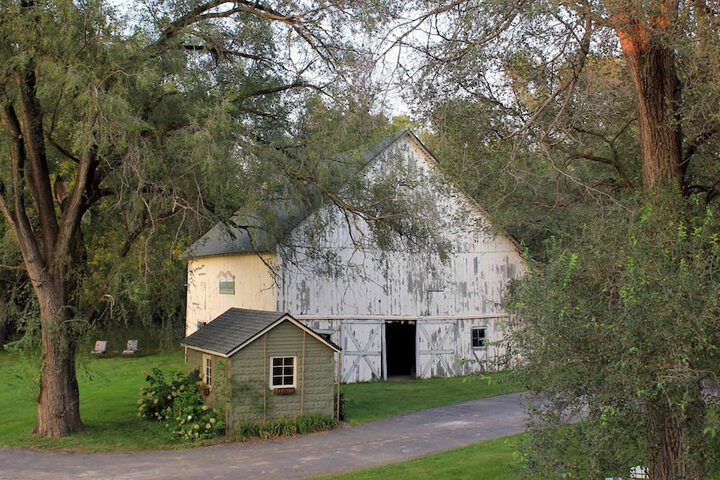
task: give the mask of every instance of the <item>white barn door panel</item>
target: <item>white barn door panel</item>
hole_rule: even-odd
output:
[[[376,320],[343,320],[341,326],[342,368],[342,381],[348,383],[378,380],[383,378],[383,358],[384,322]]]
[[[418,320],[416,333],[417,339],[417,378],[426,378],[452,376],[456,374],[457,366],[456,357],[457,325],[455,321],[447,320]]]

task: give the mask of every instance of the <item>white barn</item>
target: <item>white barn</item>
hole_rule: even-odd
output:
[[[442,262],[436,256],[410,251],[379,249],[369,225],[357,218],[348,223],[346,215],[333,205],[286,215],[288,241],[282,247],[259,229],[243,229],[218,224],[188,249],[188,268],[186,332],[187,336],[231,307],[287,312],[342,347],[342,381],[347,382],[367,381],[397,376],[431,377],[456,375],[500,368],[504,351],[494,343],[502,338],[502,324],[507,315],[500,305],[507,283],[527,270],[514,239],[491,227],[484,211],[471,199],[444,180],[431,153],[412,132],[405,131],[387,140],[365,156],[367,164],[362,174],[370,183],[401,171],[415,180],[398,182],[398,192],[424,199],[423,213],[450,247],[448,257]],[[306,248],[308,232],[315,231],[323,225],[320,238],[313,238],[313,249]],[[337,263],[332,275],[319,272],[329,257]],[[320,261],[317,251],[328,253]]]

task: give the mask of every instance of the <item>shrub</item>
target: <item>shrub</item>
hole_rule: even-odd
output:
[[[138,404],[138,417],[150,420],[162,421],[167,419],[165,412],[172,404],[175,398],[191,387],[195,387],[200,378],[197,370],[187,374],[177,371],[169,373],[167,379],[165,374],[158,368],[153,368],[150,374],[146,375],[146,380],[149,386],[141,389]]]
[[[337,421],[331,416],[315,413],[310,413],[296,418],[297,432],[299,434],[303,434],[326,430],[332,429],[337,425]]]
[[[315,413],[309,413],[304,415],[292,418],[283,417],[267,421],[263,423],[253,422],[244,423],[240,425],[237,431],[238,436],[243,439],[253,438],[270,439],[287,436],[310,433],[334,428],[337,424],[336,420],[331,416]]]
[[[199,391],[200,376],[197,370],[187,374],[180,372],[172,372],[167,375],[155,367],[145,380],[150,384],[139,392],[141,397],[138,401],[138,417],[148,420],[165,421],[165,427],[171,430],[174,434],[189,440],[212,438],[224,430],[224,424],[221,414],[203,404],[203,399]]]
[[[169,409],[168,416],[175,422],[170,422],[166,424],[168,428],[172,425],[174,434],[189,440],[212,438],[224,430],[224,423],[218,411],[209,408],[203,404],[202,398],[197,387],[187,389],[176,397],[172,405]]]

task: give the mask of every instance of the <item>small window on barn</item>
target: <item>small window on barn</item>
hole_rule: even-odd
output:
[[[227,272],[221,272],[218,277],[219,279],[219,294],[235,295],[235,277],[228,270]]]
[[[271,388],[295,387],[295,357],[271,357],[271,364],[272,366],[270,384]]]
[[[486,348],[486,328],[472,328],[472,348]]]
[[[205,384],[212,387],[213,377],[213,361],[212,357],[203,355],[203,364],[204,369],[203,371]]]

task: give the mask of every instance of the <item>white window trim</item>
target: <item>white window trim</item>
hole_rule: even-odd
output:
[[[270,364],[269,385],[271,389],[288,388],[297,388],[297,356],[285,355],[283,356],[276,356],[270,357]],[[277,358],[277,359],[284,358],[293,358],[293,381],[292,385],[281,385],[273,386],[273,360]]]
[[[474,350],[487,350],[488,345],[487,344],[489,340],[488,337],[488,327],[484,326],[477,326],[475,327],[471,327],[471,348]],[[473,341],[473,334],[474,330],[484,330],[483,346],[474,346]]]
[[[203,381],[208,387],[212,388],[215,372],[215,364],[213,356],[202,354],[202,369]],[[207,360],[211,360],[211,373],[210,382],[207,381]]]

